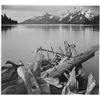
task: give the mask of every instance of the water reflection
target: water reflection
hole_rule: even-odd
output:
[[[40,31],[40,29],[46,31],[47,32],[52,30],[55,31],[59,29],[59,25],[55,26],[57,25],[24,25],[25,28],[35,29],[39,29]]]
[[[25,28],[35,29],[39,29],[40,31],[40,29],[45,31],[48,32],[52,30],[55,31],[62,28],[63,29],[67,30],[68,31],[72,30],[76,31],[85,30],[86,28],[90,28],[94,30],[92,31],[99,31],[99,26],[97,25],[98,26],[94,25],[64,25],[60,24],[62,25],[24,25]]]
[[[18,26],[11,25],[7,25],[9,26],[1,26],[2,32],[5,32],[6,34],[7,31],[17,27]]]
[[[95,31],[99,32],[99,25],[89,25],[91,26],[85,25],[84,28],[90,28],[94,30],[92,31]]]
[[[93,25],[77,25],[79,26],[75,25],[71,25],[67,26],[62,26],[63,29],[70,30],[78,31],[83,30],[83,31],[88,28],[93,29],[95,31],[99,31],[99,26]]]

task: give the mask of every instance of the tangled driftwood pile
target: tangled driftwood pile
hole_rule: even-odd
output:
[[[95,55],[95,52],[99,49],[99,45],[96,45],[92,47],[85,52],[80,54],[77,54],[75,47],[75,45],[69,45],[67,41],[64,42],[65,48],[65,54],[61,48],[59,46],[60,52],[55,52],[51,46],[51,50],[47,50],[42,48],[43,47],[38,48],[36,52],[36,57],[39,53],[40,59],[41,60],[35,61],[34,62],[34,63],[27,66],[24,65],[22,61],[19,61],[22,63],[18,64],[17,62],[17,64],[11,61],[7,61],[5,66],[2,66],[2,94],[93,94],[93,92],[96,86],[96,81],[93,76],[91,72],[89,76],[88,76],[85,74],[84,69],[82,65],[82,63],[86,61]],[[47,52],[48,59],[44,59],[44,57],[43,52]],[[53,54],[53,58],[51,58],[49,57],[49,53],[51,53]]]

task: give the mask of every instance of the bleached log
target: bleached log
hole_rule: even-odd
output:
[[[67,83],[68,85],[68,86],[72,92],[76,92],[77,88],[77,82],[75,74],[75,66],[72,71],[70,73],[70,77]]]
[[[27,90],[25,85],[24,82],[19,83],[17,82],[18,83],[13,83],[8,86],[9,87],[4,88],[1,92],[3,94],[12,94],[10,95],[15,94],[27,94]]]
[[[39,48],[38,47],[37,52],[41,50],[45,52],[53,53],[54,54],[52,55],[57,54],[61,55],[61,53],[53,51],[53,48],[52,50],[42,49],[44,48]],[[63,56],[66,56],[64,53]],[[52,48],[52,47],[51,46],[51,48]]]
[[[18,78],[12,81],[7,82],[2,84],[1,89],[2,87],[2,89],[1,93],[4,94],[27,94],[27,92],[28,94],[27,89],[25,85],[23,80],[19,77]]]
[[[71,53],[73,57],[76,56],[77,56],[77,51],[76,53],[75,45],[73,44],[71,45],[70,46]]]
[[[87,76],[83,68],[83,67],[82,63],[81,63],[77,65],[75,71],[76,71],[76,75],[77,77],[76,78],[78,82],[78,90],[81,91],[79,90],[84,91],[86,89],[87,83]],[[77,55],[76,48],[75,50],[75,45],[70,45],[71,52],[73,57]]]
[[[66,56],[71,57],[72,56],[69,43],[66,41],[64,41],[65,48],[66,54]]]
[[[59,46],[59,48],[61,55],[64,55],[64,53],[62,49],[61,50],[61,46]]]
[[[49,52],[47,50],[47,57],[49,60]]]
[[[42,77],[55,77],[59,75],[65,71],[67,70],[71,71],[73,68],[75,66],[86,61],[92,57],[93,57],[95,52],[99,49],[99,45],[94,45],[96,46],[93,46],[85,52],[78,55],[69,59],[70,60],[67,60],[61,64],[58,65],[53,68],[50,69],[46,71]]]
[[[3,83],[14,80],[15,79],[18,77],[17,70],[17,69],[19,66],[23,66],[24,65],[21,61],[21,64],[14,63],[13,61],[6,61],[6,63],[7,65],[1,67],[1,73],[2,71],[1,77],[2,75],[1,79],[2,77],[2,83]]]
[[[93,75],[92,74],[91,72],[88,77],[88,82],[86,92],[85,94],[91,94],[91,93],[96,85],[96,80],[95,80]]]
[[[17,70],[18,74],[23,80],[26,86],[28,93],[29,94],[40,94],[41,92],[40,88],[39,87],[35,78],[30,70],[28,70],[23,66],[24,67],[19,67]],[[34,88],[35,88],[35,89],[34,90]]]
[[[62,88],[62,86],[63,85],[59,84],[59,80],[56,78],[52,78],[48,77],[50,78],[44,78],[45,81],[49,84],[54,86],[58,88]]]
[[[9,86],[14,85],[15,85],[22,82],[23,80],[19,77],[11,81],[7,81],[7,82],[1,84],[2,86],[1,85],[1,90],[3,90]]]
[[[17,70],[16,68],[12,67],[8,67],[8,68],[3,70],[1,75],[2,81],[2,83],[7,83],[5,82],[11,81],[17,78],[18,77]]]
[[[51,45],[51,50],[53,54],[54,57],[54,51],[52,46]]]
[[[62,94],[71,94],[76,93],[77,87],[77,83],[75,75],[75,68],[73,68],[73,69],[70,73],[70,77],[68,81],[62,90]]]

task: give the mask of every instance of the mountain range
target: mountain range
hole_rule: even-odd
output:
[[[99,24],[99,15],[96,16],[91,10],[81,10],[77,11],[73,12],[74,13],[69,12],[59,15],[54,15],[47,13],[46,12],[43,16],[39,16],[28,19],[20,23],[21,24]]]

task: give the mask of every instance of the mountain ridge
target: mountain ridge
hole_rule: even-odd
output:
[[[43,16],[36,16],[38,17],[28,19],[20,23],[21,24],[99,24],[99,17],[95,16],[90,10],[79,10],[81,11],[77,11],[73,13],[71,13],[71,12],[59,15],[60,16],[50,14],[46,12]],[[96,21],[95,19],[96,17]]]

